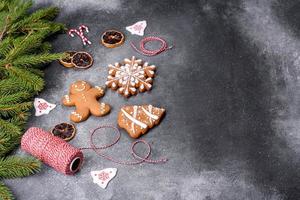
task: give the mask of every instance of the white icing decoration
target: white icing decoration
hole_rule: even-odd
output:
[[[79,118],[80,121],[82,118],[82,116],[78,113],[74,111],[70,114],[72,114]]]
[[[152,82],[152,78],[147,75],[147,73],[153,75],[154,73],[155,66],[153,66],[150,71],[147,63],[142,64],[142,60],[136,60],[134,56],[130,59],[126,58],[124,59],[124,63],[121,65],[118,63],[115,64],[115,66],[109,65],[109,74],[107,77],[106,85],[114,89],[118,88],[119,93],[124,95],[127,96],[131,94],[135,94],[136,92],[139,87],[142,91],[145,87],[149,90],[152,86],[151,84]],[[148,71],[146,74],[146,70]]]
[[[65,100],[66,98],[67,103],[70,103],[70,99],[69,95],[65,95]]]
[[[129,119],[134,123],[145,129],[146,127],[147,129],[147,125],[140,121],[136,119],[126,112],[125,110],[121,109],[121,110],[128,119]]]
[[[159,119],[159,117],[153,114],[152,113],[152,107],[150,104],[148,107],[149,111],[147,111],[143,106],[142,109],[145,113],[147,115],[151,118],[155,119],[155,120]]]

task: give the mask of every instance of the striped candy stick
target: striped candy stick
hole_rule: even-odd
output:
[[[71,37],[74,37],[75,35],[73,33],[77,34],[81,39],[83,43],[83,45],[86,45],[88,42],[88,44],[92,44],[91,41],[88,40],[86,36],[85,36],[83,31],[85,30],[88,34],[89,30],[88,27],[84,25],[80,25],[77,31],[77,29],[70,29],[68,33]]]

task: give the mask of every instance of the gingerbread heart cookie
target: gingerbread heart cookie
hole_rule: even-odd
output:
[[[142,105],[140,106],[135,105],[131,106],[125,106],[121,108],[121,110],[118,115],[118,124],[120,127],[125,129],[132,138],[137,138],[146,133],[148,130],[156,125],[158,125],[165,112],[165,109],[152,106],[153,105]]]
[[[90,84],[85,81],[75,81],[70,87],[70,90],[69,95],[65,95],[62,100],[63,105],[68,106],[75,106],[76,110],[71,113],[70,118],[72,121],[77,123],[86,120],[89,116],[91,114],[95,116],[102,116],[108,114],[110,111],[110,106],[107,104],[103,103],[99,103],[98,100],[100,97],[104,96],[104,89],[96,85],[93,89]]]

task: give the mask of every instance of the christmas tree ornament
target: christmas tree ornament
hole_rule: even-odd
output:
[[[81,69],[86,69],[92,66],[93,64],[93,59],[91,55],[89,53],[85,52],[77,52],[72,56],[71,60],[71,64],[72,63],[74,67]]]
[[[114,48],[119,46],[123,44],[125,40],[125,37],[123,33],[119,31],[113,30],[108,30],[103,33],[101,37],[101,43],[106,47],[110,48]]]
[[[148,65],[148,63],[144,62],[140,59],[136,59],[134,56],[130,59],[126,58],[123,63],[116,63],[113,65],[110,64],[108,67],[109,69],[109,74],[107,78],[106,85],[113,90],[117,90],[119,94],[121,94],[126,97],[130,97],[131,95],[135,95],[139,92],[144,92],[150,90],[152,87],[153,79],[155,75],[155,71],[156,67],[153,65]]]
[[[137,138],[144,134],[150,129],[159,124],[162,118],[165,113],[165,109],[161,108],[158,108],[151,105],[144,105],[140,106],[135,105],[131,106],[123,106],[120,111],[118,115],[118,124],[120,127],[125,129],[132,138]]]
[[[100,97],[104,96],[105,92],[104,89],[98,86],[93,87],[88,83],[85,81],[80,80],[71,84],[69,91],[69,95],[65,95],[62,100],[63,105],[71,107],[71,106],[75,106],[76,110],[71,113],[70,118],[72,121],[76,123],[81,122],[87,119],[90,115],[91,114],[98,117],[103,116],[109,113],[110,111],[110,106],[107,104],[103,103],[99,103],[98,100]]]
[[[75,67],[74,66],[74,64],[72,62],[72,58],[76,52],[77,51],[66,51],[65,53],[67,56],[65,58],[59,59],[60,64],[61,64],[66,67],[69,68]]]
[[[42,129],[35,127],[30,127],[24,134],[21,140],[21,149],[34,156],[46,164],[50,166],[59,172],[68,175],[72,175],[79,171],[83,161],[83,155],[80,149],[74,147],[62,139],[58,137],[54,136],[50,133],[45,131]]]
[[[76,36],[74,34],[74,33],[78,35],[81,38],[83,45],[92,44],[84,34],[84,30],[87,34],[89,31],[88,27],[84,25],[81,25],[77,28],[79,29],[70,29],[68,32],[68,34],[72,37]]]
[[[143,21],[139,21],[134,24],[130,26],[127,26],[126,29],[128,31],[132,34],[135,35],[143,36],[144,35],[144,31],[147,25],[147,23],[144,19]]]
[[[110,181],[116,176],[117,172],[117,168],[108,168],[98,171],[91,171],[91,175],[94,183],[99,185],[101,188],[105,189]]]
[[[146,37],[141,40],[140,43],[140,49],[137,48],[133,43],[133,42],[130,43],[133,49],[139,53],[146,56],[154,56],[159,54],[165,51],[173,48],[173,46],[168,46],[167,42],[163,39],[159,37],[149,36],[151,37]],[[145,48],[146,43],[150,42],[154,42],[152,41],[157,41],[161,43],[161,45],[158,49],[154,50],[150,50]]]
[[[59,137],[66,141],[70,141],[71,140],[75,137],[76,131],[76,129],[74,125],[73,124],[65,123],[59,123],[61,124],[57,124],[51,131],[51,132],[54,136]]]
[[[39,116],[47,114],[56,107],[56,105],[48,102],[45,100],[41,98],[35,98],[34,101],[35,112],[35,116]]]

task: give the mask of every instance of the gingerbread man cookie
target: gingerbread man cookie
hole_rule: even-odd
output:
[[[110,111],[110,106],[107,104],[103,103],[99,103],[97,100],[105,94],[104,89],[96,85],[93,89],[90,84],[85,81],[80,80],[73,83],[70,87],[69,95],[65,95],[62,100],[63,105],[68,106],[75,106],[76,110],[71,113],[70,118],[72,121],[77,123],[86,120],[89,116],[91,114],[95,116],[102,116],[108,114]]]

